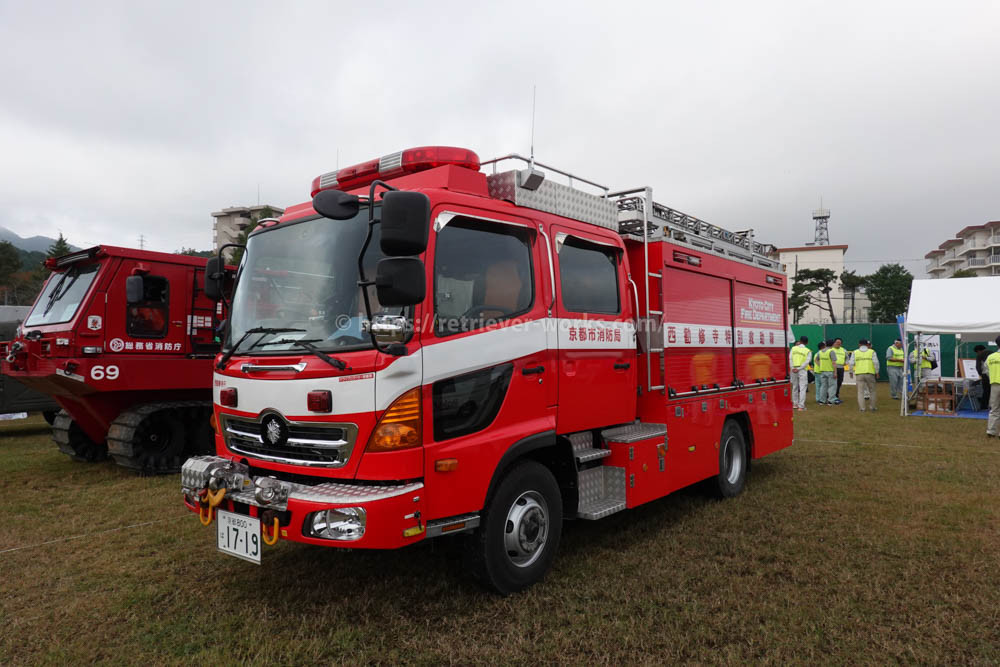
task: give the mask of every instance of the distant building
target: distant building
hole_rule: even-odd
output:
[[[788,294],[791,296],[797,270],[805,269],[831,269],[836,277],[830,296],[836,323],[867,322],[870,303],[863,291],[859,290],[853,294],[843,292],[838,278],[844,273],[845,260],[848,244],[840,245],[808,245],[799,247],[777,248],[771,255],[784,264],[788,278]],[[790,313],[790,320],[795,324],[828,324],[833,322],[826,308],[810,305],[796,320],[795,313]]]
[[[236,206],[223,209],[211,214],[215,220],[213,226],[213,245],[216,252],[224,245],[228,243],[238,243],[240,234],[248,228],[254,220],[272,216],[277,217],[284,212],[284,208],[268,205],[247,206]]]
[[[924,256],[928,261],[926,271],[931,278],[949,278],[958,270],[971,271],[978,277],[1000,275],[1000,221],[991,221],[982,225],[968,226],[957,233],[956,238],[946,240],[936,249],[930,251]]]

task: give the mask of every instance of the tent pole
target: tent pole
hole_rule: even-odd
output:
[[[904,348],[904,383],[900,411],[901,416],[908,416],[908,404],[910,396],[908,390],[909,373],[907,372],[908,354],[908,336],[906,320],[904,318],[902,329],[902,337]],[[888,361],[885,362],[888,366]]]

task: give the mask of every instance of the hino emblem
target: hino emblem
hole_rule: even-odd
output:
[[[279,446],[284,444],[288,436],[287,427],[281,419],[277,416],[272,414],[264,418],[262,422],[262,437],[273,446]]]

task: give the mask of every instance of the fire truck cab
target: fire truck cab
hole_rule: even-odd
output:
[[[600,519],[707,479],[723,497],[741,493],[752,460],[792,444],[792,419],[786,353],[786,285],[782,268],[750,234],[732,233],[654,202],[650,187],[618,192],[517,155],[494,160],[488,175],[472,150],[425,146],[317,177],[312,199],[251,233],[239,271],[223,349],[215,370],[216,455],[191,457],[181,470],[184,502],[208,526],[216,519],[218,547],[226,553],[260,563],[262,546],[282,539],[332,547],[393,549],[442,535],[467,533],[468,567],[487,586],[506,594],[536,583],[552,564],[565,518]],[[497,172],[497,163],[524,159],[526,167]]]

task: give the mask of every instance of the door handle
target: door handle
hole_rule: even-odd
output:
[[[522,374],[527,375],[540,374],[544,372],[544,366],[540,365],[538,366],[530,367],[526,367],[522,369]]]
[[[617,370],[626,370],[630,368],[630,363],[626,362],[624,363],[615,363],[614,365],[614,369]]]

